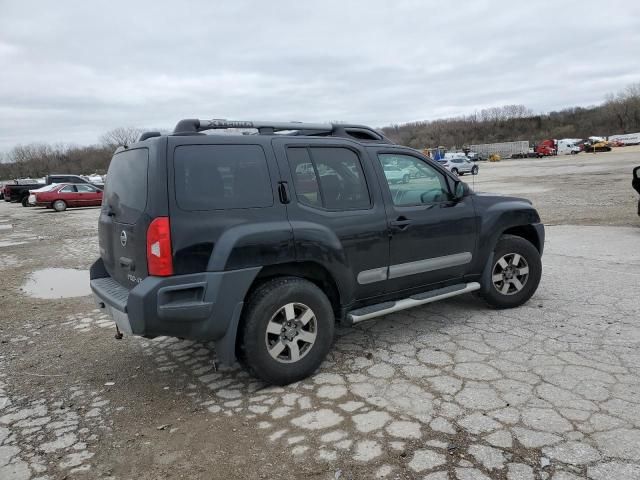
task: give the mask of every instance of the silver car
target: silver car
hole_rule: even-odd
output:
[[[472,175],[476,175],[479,169],[478,165],[465,158],[459,157],[453,158],[447,158],[439,160],[439,163],[453,173],[460,176],[464,175],[466,173],[471,173]]]

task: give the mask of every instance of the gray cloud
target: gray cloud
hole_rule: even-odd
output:
[[[513,2],[504,0],[464,2],[408,1],[359,1],[183,2],[30,2],[0,0],[0,152],[20,143],[35,141],[93,143],[102,132],[117,126],[172,127],[181,117],[209,117],[353,121],[376,126],[471,113],[482,108],[520,102],[538,112],[571,106],[598,104],[606,95],[640,79],[637,56],[640,51],[640,3],[634,0]]]

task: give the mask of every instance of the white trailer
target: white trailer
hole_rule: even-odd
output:
[[[469,150],[488,157],[493,154],[498,154],[503,158],[527,158],[529,151],[529,141],[516,141],[512,142],[506,142],[487,144],[471,145]]]
[[[622,143],[626,145],[633,145],[640,144],[640,133],[632,133],[630,134],[622,134],[609,136],[608,139],[611,142],[617,141]]]

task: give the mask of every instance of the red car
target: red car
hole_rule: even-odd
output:
[[[35,198],[35,205],[55,209],[53,210],[60,212],[72,207],[101,206],[103,191],[90,184],[60,184],[47,191],[34,192]]]

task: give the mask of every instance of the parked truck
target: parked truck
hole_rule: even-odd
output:
[[[529,141],[515,141],[513,142],[506,142],[486,144],[472,145],[470,146],[470,150],[479,154],[480,155],[488,157],[494,154],[498,154],[502,158],[524,158],[528,157],[529,149]]]
[[[534,150],[538,157],[548,156],[552,156],[557,154],[557,147],[556,140],[552,139],[544,139],[534,146]]]
[[[580,153],[581,151],[580,147],[576,143],[576,141],[580,141],[580,139],[571,139],[569,138],[557,140],[556,147],[557,145],[557,155],[571,155]]]

